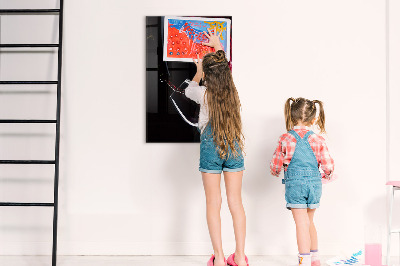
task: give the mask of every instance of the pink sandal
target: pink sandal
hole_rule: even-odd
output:
[[[228,258],[227,263],[229,266],[239,266],[235,263],[234,259],[235,255],[235,253],[231,254]],[[247,266],[249,266],[248,260],[247,256],[245,256],[245,260],[247,264]]]
[[[207,266],[214,266],[215,255],[213,253],[212,255],[208,262],[207,261]],[[226,266],[227,264],[227,262],[224,256],[224,261]]]

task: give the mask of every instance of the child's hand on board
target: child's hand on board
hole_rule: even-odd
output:
[[[208,35],[205,31],[204,34],[208,37],[209,41],[208,43],[204,43],[204,42],[201,44],[212,47],[216,50],[214,51],[222,50],[222,47],[220,43],[220,36],[222,32],[222,30],[218,33],[217,29],[216,28],[212,31],[208,28],[207,31],[208,31]]]

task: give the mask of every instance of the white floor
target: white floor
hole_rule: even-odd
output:
[[[210,258],[206,256],[59,256],[57,262],[57,266],[139,266],[206,266],[206,262]],[[51,257],[47,256],[0,256],[0,266],[51,266]],[[251,266],[288,266],[296,264],[296,256],[250,256],[249,261]],[[391,266],[396,265],[399,259],[394,257],[392,260]],[[330,256],[321,258],[323,262],[331,257]],[[322,263],[323,266],[328,264]]]
[[[57,265],[62,266],[129,266],[206,266],[206,262],[210,258],[206,256],[59,256]],[[0,256],[0,266],[44,266],[51,265],[51,258],[47,256]],[[250,256],[249,261],[251,266],[281,266],[296,265],[296,256]]]

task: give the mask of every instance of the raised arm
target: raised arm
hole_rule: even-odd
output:
[[[185,96],[194,101],[198,104],[201,104],[201,100],[203,99],[205,91],[205,87],[203,86],[199,86],[199,84],[203,74],[202,65],[202,61],[198,56],[197,60],[193,59],[194,62],[197,68],[196,74],[195,75],[192,80],[189,84],[187,88],[185,90]]]
[[[208,35],[205,31],[204,33],[209,39],[209,43],[201,43],[204,45],[212,47],[217,51],[219,50],[223,50],[220,41],[220,36],[222,32],[222,31],[218,33],[216,28],[213,32],[209,29],[206,30],[210,33]],[[197,55],[197,59],[198,60],[194,59],[193,60],[196,65],[197,69],[197,71],[195,75],[192,80],[198,83],[199,83],[203,76],[202,61],[199,57],[199,55]]]
[[[192,80],[193,81],[198,82],[196,83],[200,83],[201,78],[202,80],[203,72],[202,65],[202,61],[199,57],[199,55],[197,55],[197,62],[196,59],[193,59],[194,62],[197,68],[196,74],[195,75]]]

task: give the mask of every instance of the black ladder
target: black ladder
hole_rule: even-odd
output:
[[[56,266],[57,256],[57,230],[58,208],[58,196],[59,174],[60,121],[61,97],[61,81],[62,59],[62,43],[63,21],[63,0],[60,0],[59,9],[0,9],[0,15],[11,15],[15,14],[22,15],[38,15],[51,14],[59,16],[59,23],[58,27],[59,33],[59,39],[57,44],[0,44],[0,48],[40,48],[49,47],[58,48],[58,63],[57,80],[47,81],[0,81],[0,85],[5,84],[53,84],[57,86],[57,97],[56,120],[24,119],[0,119],[0,123],[24,123],[28,124],[35,123],[52,123],[56,125],[55,148],[54,153],[55,155],[54,160],[0,160],[0,164],[54,164],[54,195],[53,202],[38,202],[34,203],[18,202],[0,202],[0,206],[12,206],[35,207],[53,207],[53,228],[52,251],[52,266]]]

